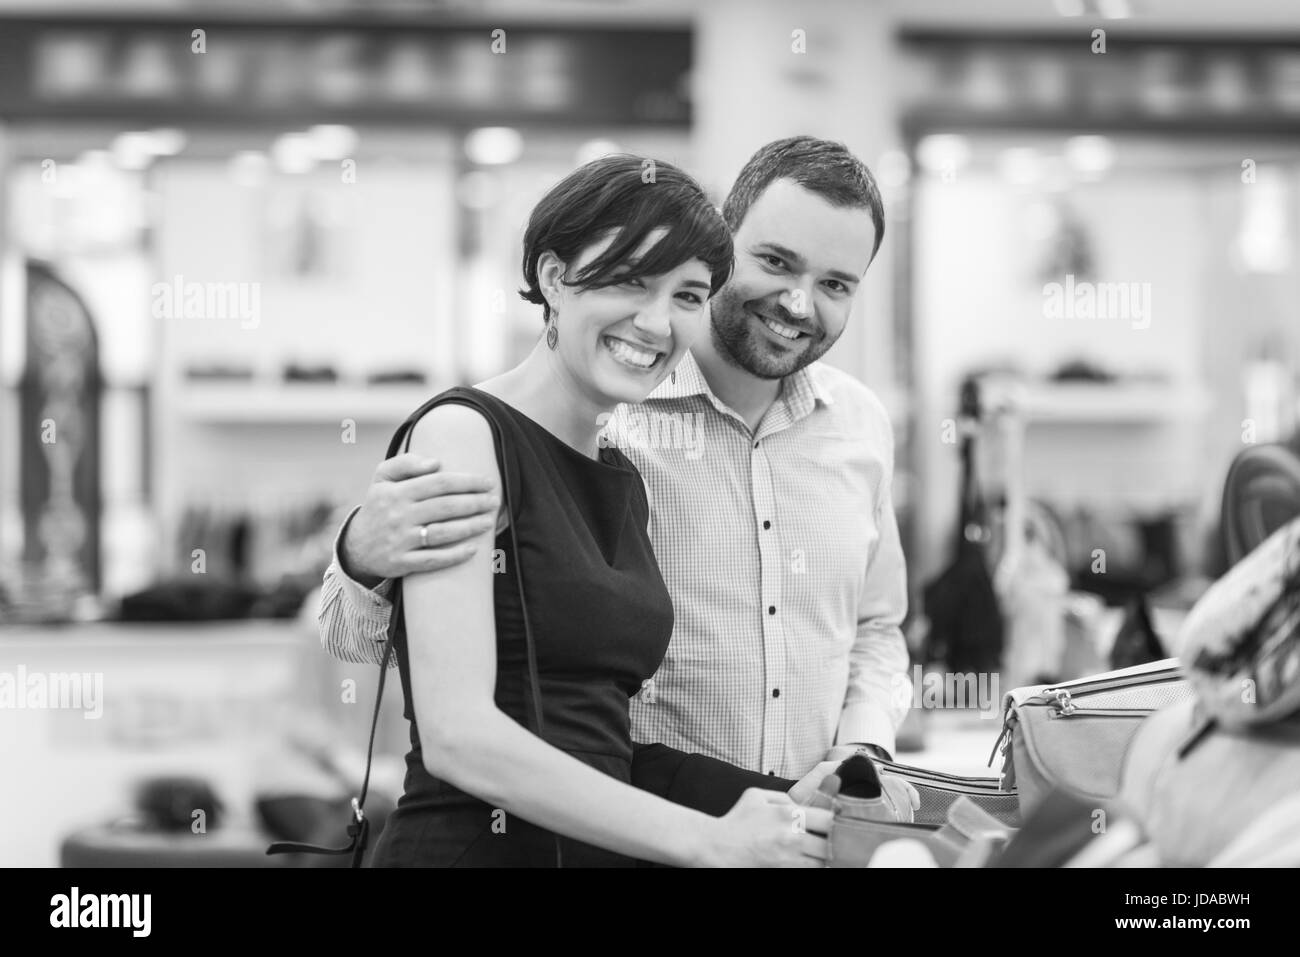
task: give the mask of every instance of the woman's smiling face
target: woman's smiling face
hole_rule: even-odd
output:
[[[584,250],[574,262],[566,264],[548,252],[539,262],[538,275],[550,303],[558,334],[556,354],[575,381],[601,406],[641,402],[663,381],[706,327],[711,275],[708,265],[699,259],[689,260],[665,273],[587,289],[566,285],[562,277],[577,275],[612,244],[617,235],[613,231]],[[625,265],[629,268],[669,234],[665,226],[650,231]]]

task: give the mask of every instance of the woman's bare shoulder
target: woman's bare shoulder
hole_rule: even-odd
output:
[[[448,402],[436,406],[425,413],[412,427],[409,446],[410,451],[436,458],[444,469],[455,471],[479,471],[496,475],[497,462],[490,422],[482,411],[461,403]]]

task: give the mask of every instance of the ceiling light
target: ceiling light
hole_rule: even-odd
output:
[[[963,136],[952,134],[933,134],[923,138],[917,146],[917,157],[920,164],[927,172],[937,174],[954,173],[969,164],[972,152],[968,140]]]
[[[281,134],[272,145],[271,154],[277,168],[286,174],[302,174],[310,171],[315,166],[316,158],[313,142],[307,134],[299,132]]]
[[[1097,135],[1082,135],[1069,138],[1065,145],[1065,156],[1071,167],[1080,173],[1089,176],[1095,176],[1105,173],[1115,164],[1115,147],[1108,137]]]
[[[507,127],[483,127],[472,131],[466,136],[464,150],[469,159],[478,165],[502,165],[515,162],[522,154],[523,144],[523,137],[517,130]]]
[[[179,154],[184,148],[187,142],[186,134],[181,130],[173,128],[157,128],[149,132],[149,147],[154,156],[173,156]]]
[[[582,165],[612,154],[622,152],[620,146],[612,140],[606,139],[593,139],[585,142],[578,148],[575,159],[578,165]]]
[[[312,127],[307,133],[316,157],[321,160],[340,160],[351,157],[355,152],[358,141],[358,135],[352,127],[341,125],[325,124]]]

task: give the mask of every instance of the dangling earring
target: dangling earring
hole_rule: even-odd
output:
[[[545,338],[548,348],[553,351],[556,349],[558,340],[558,330],[554,316],[547,323]]]
[[[677,373],[675,369],[671,373],[670,379],[671,377],[671,381],[675,386],[677,379]]]

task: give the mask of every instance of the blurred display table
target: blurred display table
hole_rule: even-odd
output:
[[[291,867],[297,865],[299,855],[268,855],[264,852],[273,839],[259,830],[233,825],[224,825],[205,834],[169,834],[147,831],[136,827],[109,824],[77,830],[64,839],[60,848],[60,866],[83,868],[200,867],[204,868]]]
[[[76,832],[90,849],[105,844],[107,835],[90,840],[81,829],[98,822],[116,820],[133,810],[136,785],[146,777],[185,775],[208,780],[230,810],[231,828],[252,804],[258,760],[282,743],[286,729],[301,712],[299,691],[305,663],[322,655],[315,632],[294,621],[243,620],[212,623],[111,623],[0,627],[0,676],[6,675],[19,700],[0,710],[0,752],[6,756],[6,787],[0,789],[0,866],[53,866],[59,861],[65,836]],[[238,833],[231,831],[221,853],[240,855]],[[207,839],[219,838],[215,827]]]

